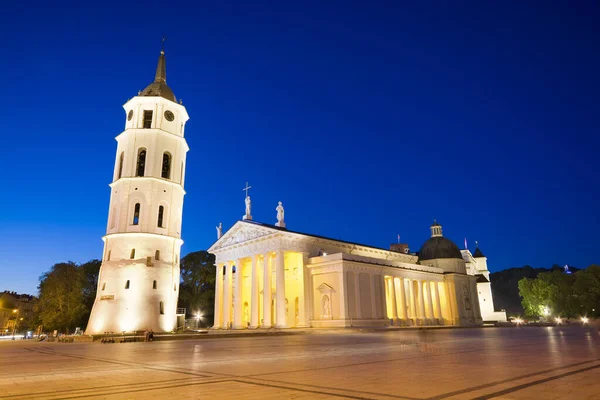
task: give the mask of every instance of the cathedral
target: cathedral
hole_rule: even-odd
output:
[[[159,332],[171,331],[176,328],[176,315],[180,278],[180,262],[182,214],[185,176],[186,154],[189,149],[184,136],[185,124],[189,117],[184,106],[179,102],[166,82],[166,60],[163,50],[159,57],[154,81],[125,104],[125,130],[116,137],[117,146],[111,191],[108,220],[101,268],[99,273],[97,294],[86,330],[86,334],[143,330],[151,330]]]
[[[390,250],[289,230],[285,225],[282,203],[277,208],[277,223],[273,225],[253,221],[250,212],[250,198],[246,196],[246,215],[224,234],[218,226],[218,240],[207,250],[216,256],[216,290],[213,329],[237,329],[313,327],[318,328],[450,325],[455,326],[475,326],[487,321],[506,321],[506,314],[494,310],[486,258],[478,247],[474,254],[467,250],[460,250],[456,244],[442,235],[442,225],[435,222],[431,225],[431,238],[426,241],[417,254],[409,254],[407,245],[392,245]]]
[[[435,221],[431,227],[431,236],[416,254],[409,253],[407,246],[398,244],[386,249],[299,232],[286,228],[282,202],[277,205],[277,222],[273,224],[260,223],[253,220],[246,186],[246,214],[223,235],[221,224],[217,228],[218,240],[207,250],[216,256],[216,280],[214,318],[214,329],[239,329],[313,327],[317,328],[450,325],[455,326],[479,325],[484,321],[506,321],[506,314],[494,310],[486,258],[478,247],[473,255],[443,236],[441,226]],[[117,143],[104,247],[96,297],[87,327],[86,334],[146,330],[169,332],[177,328],[177,307],[180,279],[181,232],[187,146],[184,134],[188,113],[167,84],[165,54],[161,51],[153,82],[124,104],[126,129],[116,137]]]

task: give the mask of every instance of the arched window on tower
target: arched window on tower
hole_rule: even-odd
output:
[[[134,207],[134,209],[133,222],[132,220],[133,225],[138,225],[139,223],[140,211],[140,207],[141,207],[140,203],[136,203]]]
[[[136,248],[132,249],[130,255],[130,259],[134,259],[135,257],[135,249]]]
[[[127,280],[125,285],[125,289],[129,289],[130,287],[130,280]]]
[[[164,303],[161,301],[159,304],[160,314],[163,315],[164,313]]]
[[[161,177],[166,179],[170,179],[171,165],[171,155],[167,152],[163,153],[162,170]]]
[[[157,282],[155,279],[153,282],[153,289],[157,289]]]
[[[159,228],[163,228],[164,207],[164,206],[160,205],[162,206],[159,206],[158,215],[157,225]]]
[[[160,260],[160,252],[161,251],[157,250],[155,252],[155,260],[158,260],[156,261]]]
[[[136,176],[140,176],[140,177],[144,176],[145,171],[146,153],[147,153],[145,148],[141,148],[138,150],[137,165],[136,172]]]
[[[119,159],[119,161],[118,174],[117,179],[120,179],[122,175],[123,164],[124,160],[124,152],[121,152]]]

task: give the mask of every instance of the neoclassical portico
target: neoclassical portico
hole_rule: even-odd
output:
[[[418,256],[291,231],[281,226],[264,224],[248,220],[238,222],[208,250],[216,256],[217,272],[214,329],[243,329],[313,327],[465,325],[481,323],[474,278],[460,271],[447,271],[442,267],[418,264]]]

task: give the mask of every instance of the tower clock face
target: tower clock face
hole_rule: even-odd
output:
[[[129,122],[132,118],[133,116],[133,110],[130,110],[128,114],[128,117],[127,118]]]
[[[174,120],[174,115],[172,111],[167,110],[164,114],[165,119],[170,122]]]

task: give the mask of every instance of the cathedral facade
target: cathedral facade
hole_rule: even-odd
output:
[[[484,319],[505,320],[505,313],[494,313],[486,261],[477,254],[463,253],[454,243],[442,235],[442,227],[435,222],[431,227],[431,237],[422,247],[417,255],[402,251],[395,251],[288,230],[281,220],[275,225],[253,222],[250,217],[238,222],[217,240],[208,251],[216,256],[216,292],[213,329],[236,329],[312,327],[339,327],[426,326],[443,325],[460,326],[481,325]],[[485,307],[480,304],[481,298],[486,300]]]
[[[98,280],[97,294],[86,332],[92,334],[153,329],[157,332],[173,331],[176,327],[176,312],[180,279],[180,266],[181,230],[187,145],[184,135],[185,124],[189,117],[184,106],[176,101],[174,94],[166,83],[166,57],[161,51],[154,81],[125,104],[125,130],[116,137],[117,146],[111,191],[108,221],[104,244],[103,258]]]

